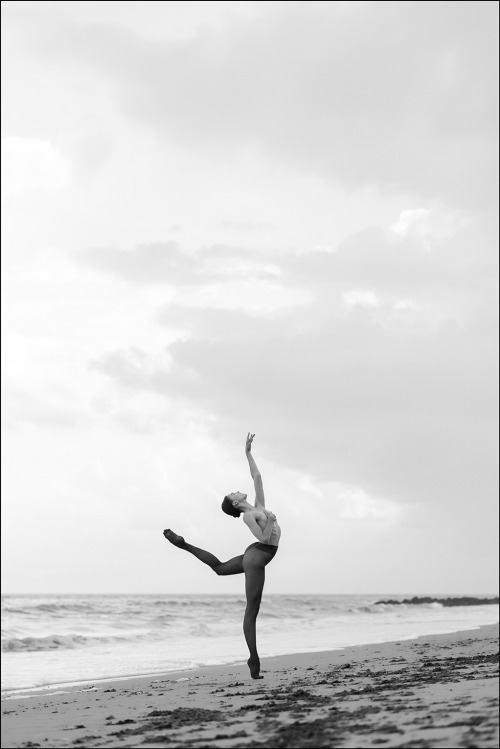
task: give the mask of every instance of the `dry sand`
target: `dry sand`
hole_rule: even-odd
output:
[[[52,688],[3,700],[2,747],[286,747],[498,747],[498,625],[446,635],[423,636],[413,640],[355,647],[342,650],[268,658],[262,661],[264,680],[251,681],[246,665],[220,666],[160,675],[94,683],[85,686]]]

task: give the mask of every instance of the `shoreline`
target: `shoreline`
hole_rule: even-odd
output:
[[[142,680],[163,678],[176,674],[190,674],[197,675],[206,669],[225,669],[233,667],[246,667],[246,659],[239,659],[229,663],[217,663],[189,668],[131,674],[123,674],[115,676],[92,678],[66,682],[56,682],[48,684],[29,687],[6,689],[0,690],[0,697],[1,701],[17,696],[31,697],[40,694],[50,693],[54,690],[67,692],[72,689],[83,688],[87,685],[92,684],[104,685],[115,682],[124,682],[137,679]],[[401,637],[393,640],[370,642],[321,650],[302,651],[264,657],[260,660],[262,664],[278,659],[304,658],[317,656],[326,657],[330,654],[348,650],[381,645],[388,645],[399,642],[407,642],[429,637],[437,637],[467,632],[470,633],[490,627],[500,626],[498,621],[494,624],[480,625],[462,630],[450,629],[443,632]]]
[[[2,695],[2,747],[36,746],[69,747],[164,746],[170,742],[177,747],[251,747],[410,746],[498,746],[498,624],[449,633],[374,644],[350,646],[343,649],[275,656],[262,659],[263,680],[251,680],[246,663],[203,667],[149,675],[115,678],[76,685],[54,685],[18,694]]]

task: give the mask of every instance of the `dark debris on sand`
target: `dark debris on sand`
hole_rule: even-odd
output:
[[[411,663],[396,658],[385,662],[386,668],[374,668],[373,663],[361,662],[331,667],[321,673],[321,678],[311,672],[292,679],[284,686],[247,691],[234,689],[247,685],[240,681],[213,690],[212,694],[231,687],[233,691],[225,694],[222,710],[182,707],[171,710],[151,710],[129,727],[121,727],[127,720],[108,725],[119,729],[108,735],[123,740],[135,740],[134,746],[149,744],[198,749],[232,746],[244,749],[329,749],[345,746],[383,746],[418,749],[433,747],[433,729],[459,733],[456,747],[493,747],[497,700],[490,700],[490,705],[479,714],[471,703],[462,699],[452,707],[447,703],[444,710],[434,710],[421,696],[428,685],[435,683],[448,684],[495,677],[498,673],[498,653],[434,657],[430,659],[426,652]],[[214,733],[208,741],[206,731],[209,727]]]
[[[142,720],[140,725],[132,729],[124,729],[108,734],[122,738],[127,736],[142,735],[149,731],[173,730],[193,725],[199,726],[205,723],[224,720],[224,715],[219,711],[200,708],[186,708],[183,707],[172,710],[154,710],[146,715]],[[126,720],[128,721],[118,721],[116,725],[127,723],[133,723],[137,721]],[[161,741],[170,740],[168,736],[163,735]],[[148,736],[147,742],[153,741]],[[156,736],[155,741],[161,740]]]

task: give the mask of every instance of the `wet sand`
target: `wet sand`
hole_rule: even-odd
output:
[[[214,666],[202,669],[68,687],[48,688],[2,700],[2,747],[270,747],[498,747],[498,624],[446,635],[423,636],[413,640],[354,647],[342,650],[267,658],[262,661],[263,680],[251,680],[246,665]]]

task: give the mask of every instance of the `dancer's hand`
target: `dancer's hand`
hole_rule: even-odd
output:
[[[253,439],[255,436],[255,434],[252,434],[248,433],[247,435],[246,442],[245,451],[247,454],[251,452],[251,447]]]
[[[268,518],[272,521],[276,521],[276,517],[274,513],[267,509],[263,508],[263,511]]]

